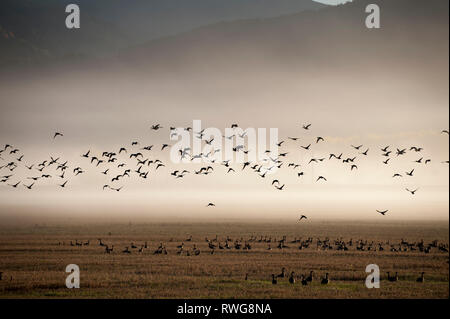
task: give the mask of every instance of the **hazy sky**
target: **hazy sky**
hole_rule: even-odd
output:
[[[448,165],[441,162],[448,160],[448,136],[440,133],[448,124],[448,111],[442,101],[430,102],[428,93],[415,83],[404,83],[393,88],[387,82],[374,87],[357,86],[358,79],[348,79],[347,83],[357,88],[357,95],[340,91],[340,86],[331,86],[337,79],[324,77],[307,83],[301,88],[293,81],[292,75],[272,78],[280,86],[268,88],[263,82],[249,81],[209,83],[191,76],[188,85],[184,76],[176,80],[142,82],[138,80],[101,78],[96,74],[96,81],[89,78],[47,80],[22,84],[20,88],[0,88],[1,96],[6,96],[1,125],[1,142],[19,148],[24,157],[22,164],[37,164],[52,157],[68,162],[69,168],[64,179],[58,178],[54,166],[45,170],[54,178],[38,181],[32,190],[1,185],[0,198],[3,213],[23,213],[24,208],[33,212],[82,215],[101,214],[128,216],[204,216],[221,218],[241,216],[268,218],[295,218],[301,211],[315,218],[378,218],[376,210],[389,209],[392,219],[414,218],[441,219],[448,216]],[[228,174],[225,166],[215,165],[215,173],[207,176],[194,175],[193,171],[209,164],[171,164],[167,151],[159,151],[163,143],[174,144],[169,139],[169,126],[189,127],[195,119],[203,120],[203,128],[214,127],[223,130],[236,122],[244,128],[279,128],[280,141],[285,141],[280,151],[289,152],[282,169],[275,175],[262,178],[248,168],[242,172],[242,164],[231,165],[237,172]],[[155,145],[151,152],[142,151],[146,158],[162,160],[166,166],[156,171],[154,165],[142,170],[151,172],[146,180],[133,176],[111,184],[111,178],[124,171],[109,163],[98,168],[80,155],[91,149],[91,155],[101,157],[103,151],[117,151],[123,146],[136,152],[146,145]],[[384,165],[380,149],[388,145],[395,148],[425,147],[421,153],[409,152],[404,158],[393,155],[390,165]],[[40,172],[19,167],[8,185],[20,181],[31,184],[27,177],[40,176]],[[343,154],[343,159],[357,156],[358,171],[352,171],[339,160],[327,160],[330,153]],[[125,162],[133,172],[137,169],[136,161],[128,158],[129,153],[120,155],[118,163]],[[171,171],[185,169],[191,171],[181,180],[171,176]],[[384,92],[370,101],[361,102],[361,98],[375,91]],[[283,191],[276,190],[271,183],[274,178],[287,185]],[[101,190],[104,184],[125,188],[120,192]],[[160,122],[165,129],[156,132],[150,130],[150,125]],[[71,170],[79,165],[85,173],[75,178]],[[433,159],[429,165],[413,163],[421,157]],[[311,158],[327,158],[323,163],[307,164]],[[64,138],[52,139],[53,131],[63,131]],[[3,154],[4,163],[15,160],[15,155]],[[315,86],[327,86],[326,94],[319,94]],[[309,132],[300,128],[304,123],[313,123]],[[408,193],[406,187],[421,190],[414,196]],[[323,136],[326,142],[315,145],[316,136]],[[315,182],[319,175],[325,176],[329,182]],[[290,162],[302,165],[296,169],[286,167]],[[405,172],[415,169],[414,177],[406,177]],[[67,189],[56,186],[68,179]],[[204,207],[211,201],[218,206],[212,209]],[[392,179],[394,173],[403,174],[403,179]],[[364,145],[360,151],[351,149],[352,145]],[[141,146],[132,148],[131,141],[139,141]],[[394,93],[396,97],[395,107],[389,102]],[[301,138],[296,142],[287,140],[288,136]],[[111,169],[107,177],[101,174],[107,167]],[[411,116],[405,121],[404,112],[407,108]],[[299,149],[311,143],[311,151]],[[297,178],[299,171],[305,172],[305,177]],[[2,175],[8,175],[8,170],[2,169]],[[369,156],[361,155],[368,148]],[[429,108],[442,111],[430,113]],[[421,107],[427,102],[428,108]]]

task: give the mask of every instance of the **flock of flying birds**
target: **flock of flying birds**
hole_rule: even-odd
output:
[[[94,154],[89,150],[80,155],[90,168],[94,168],[107,177],[109,182],[103,185],[102,189],[119,192],[124,188],[118,185],[124,179],[134,176],[138,178],[147,179],[152,168],[155,172],[164,171],[177,179],[184,178],[186,174],[207,175],[214,173],[216,164],[224,166],[227,174],[234,173],[238,170],[251,170],[264,179],[271,170],[285,166],[296,171],[297,178],[302,178],[306,172],[296,170],[302,165],[291,162],[286,162],[288,152],[280,152],[276,158],[271,157],[271,151],[266,151],[267,157],[260,163],[244,162],[240,168],[231,167],[230,160],[219,162],[213,157],[218,150],[212,150],[208,153],[193,154],[190,148],[178,149],[180,159],[189,160],[201,159],[209,164],[192,172],[185,169],[167,172],[166,165],[160,159],[151,159],[152,151],[157,149],[162,153],[170,148],[169,144],[142,146],[136,141],[132,141],[130,147],[124,146],[117,150],[104,151],[100,154]],[[21,186],[29,190],[37,186],[40,180],[56,179],[60,188],[68,187],[71,178],[84,174],[87,170],[77,165],[69,166],[69,160],[51,157],[40,162],[33,162],[27,159],[21,151],[10,144],[6,144],[0,151],[0,183],[16,189]],[[320,158],[310,158],[308,164],[330,161],[339,161],[349,166],[350,171],[359,169],[357,160],[368,156],[371,150],[363,145],[349,145],[358,155],[350,157],[344,157],[343,153],[335,154]],[[379,148],[384,159],[382,163],[388,166],[393,157],[400,157],[410,152],[417,153],[419,158],[413,162],[419,164],[428,165],[432,160],[419,155],[425,148],[416,146],[412,146],[408,148],[393,148],[388,146]],[[314,144],[325,143],[325,138],[317,136],[312,143],[297,146],[301,150],[310,151]],[[15,180],[15,172],[21,166],[28,174],[25,180]],[[207,145],[211,145],[214,139],[207,140],[203,130],[199,132],[193,132],[195,137],[204,141]],[[286,186],[277,179],[273,179],[271,184],[277,191],[282,191]],[[405,175],[412,177],[415,173],[415,169],[401,173],[394,173],[392,178],[401,178]],[[232,151],[248,154],[249,150],[243,145],[236,145]],[[317,183],[328,182],[325,176],[320,175],[314,178]],[[53,140],[64,138],[64,133],[56,132],[53,136]],[[151,126],[151,131],[157,131],[163,128],[159,123]],[[405,188],[412,196],[418,192],[419,188],[413,189]],[[177,129],[171,126],[170,132],[171,137],[177,134]],[[306,124],[301,127],[306,131],[310,131],[312,124]],[[375,210],[382,215],[386,215],[389,210]],[[297,137],[287,137],[291,141],[296,142],[301,139]],[[224,139],[233,139],[236,135],[223,136]],[[216,207],[214,203],[210,202],[205,207]],[[276,145],[281,148],[285,141],[281,141]],[[306,215],[301,215],[299,220],[308,219]],[[442,130],[442,134],[450,135],[448,130]],[[236,123],[231,126],[234,130],[239,127]],[[188,127],[183,129],[190,132],[192,128]],[[238,137],[245,138],[245,132]],[[443,164],[449,164],[447,159]]]

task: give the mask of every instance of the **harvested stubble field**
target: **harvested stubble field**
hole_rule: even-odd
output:
[[[0,285],[0,298],[449,298],[449,254],[433,247],[428,254],[417,250],[402,252],[391,252],[388,243],[398,245],[402,239],[410,243],[417,242],[423,239],[426,245],[436,239],[440,243],[448,244],[449,235],[448,222],[373,223],[367,222],[310,222],[297,224],[273,223],[163,223],[68,226],[46,226],[22,227],[0,226],[0,272],[4,273]],[[271,274],[279,274],[283,267],[299,276],[314,270],[317,276],[311,285],[303,286],[298,282],[294,285],[289,284],[287,278],[280,278],[277,285],[272,285]],[[369,289],[365,287],[365,269],[368,264],[378,264],[381,272],[381,289]],[[65,285],[66,276],[65,269],[68,264],[77,264],[81,269],[81,289],[68,289]],[[354,245],[347,251],[332,249],[317,249],[316,240],[330,238],[332,247],[335,239],[342,238],[345,242],[353,238]],[[384,251],[357,251],[355,243],[358,239],[383,243]],[[216,249],[211,256],[206,238],[213,240],[217,236],[223,246],[228,235],[234,241],[230,243],[232,249]],[[286,248],[278,250],[276,242],[271,243],[272,250],[268,250],[268,243],[259,241],[261,236],[278,240],[287,235]],[[235,240],[243,238],[243,243],[252,237],[256,238],[251,244],[251,250],[236,250],[233,244]],[[292,243],[294,238],[305,240],[308,236],[315,239],[309,248],[298,250],[299,243]],[[130,255],[121,252],[133,242],[138,248],[147,241],[149,247],[141,253],[135,248]],[[399,280],[395,282],[387,282],[386,271],[398,272]],[[106,244],[115,246],[111,254],[105,254],[105,248],[99,245],[99,237]],[[165,244],[168,254],[153,254],[161,243]],[[320,279],[327,271],[330,275],[330,284],[320,285]],[[186,252],[191,251],[194,244],[201,251],[200,255],[187,256]],[[421,271],[425,271],[425,283],[416,283]],[[71,243],[89,241],[89,245],[71,247]],[[177,255],[178,247],[184,241],[184,254]],[[192,234],[192,241],[186,241]]]

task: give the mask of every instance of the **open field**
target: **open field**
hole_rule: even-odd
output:
[[[42,226],[24,227],[0,226],[0,272],[4,273],[0,285],[0,298],[355,298],[449,298],[449,253],[433,247],[429,253],[421,252],[417,249],[399,252],[390,252],[391,245],[398,247],[401,240],[411,243],[417,243],[423,239],[426,246],[434,240],[447,245],[449,238],[448,222],[362,223],[338,221],[334,222],[310,222],[297,224],[277,223],[155,223],[128,225]],[[283,267],[299,276],[314,270],[317,277],[309,286],[302,286],[299,281],[294,285],[289,284],[287,278],[279,278],[277,286],[271,284],[271,273],[279,274]],[[381,289],[367,289],[364,284],[366,276],[365,269],[368,264],[378,264],[381,272]],[[65,285],[67,264],[78,264],[81,270],[81,289],[67,289]],[[360,239],[375,244],[382,243],[384,251],[358,251],[355,242]],[[231,239],[231,249],[215,249],[212,255],[205,238],[212,240],[218,235],[218,241],[213,245],[224,245],[228,235]],[[347,251],[337,250],[334,241],[339,238],[346,242],[353,240]],[[147,240],[148,248],[139,253],[136,247],[129,255],[121,252],[133,243],[140,248]],[[294,238],[305,240],[311,236],[314,241],[306,248],[299,250],[299,243],[292,243]],[[332,249],[317,249],[317,237],[323,241],[328,236]],[[399,282],[387,282],[386,271],[398,272]],[[251,250],[235,249],[234,242],[242,239],[242,245],[247,241],[251,246]],[[99,246],[99,237],[106,244],[115,248],[111,254],[106,254],[104,247]],[[320,285],[320,279],[328,271],[330,275],[330,285]],[[153,254],[161,242],[167,248],[167,254]],[[278,242],[283,236],[288,236],[285,244],[289,248],[277,249]],[[416,283],[421,271],[425,271],[425,283]],[[260,241],[262,235],[262,240],[272,238],[272,250],[268,250],[269,243]],[[184,252],[179,256],[177,246],[184,242]],[[192,253],[193,244],[202,252],[197,256]],[[86,243],[89,239],[89,245],[71,246],[76,241]],[[192,242],[186,240],[192,235]],[[248,272],[248,280],[244,279]]]

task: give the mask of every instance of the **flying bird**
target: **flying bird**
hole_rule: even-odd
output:
[[[310,143],[309,145],[305,146],[302,146],[300,147],[306,150],[309,150],[311,145]]]
[[[419,189],[414,190],[410,190],[407,188],[405,189],[413,195],[415,195],[415,194]]]
[[[153,125],[152,124],[151,129],[156,131],[162,128],[163,127],[159,124],[155,124],[157,125]]]
[[[415,170],[416,169],[411,170],[410,172],[406,172],[407,175],[412,177]]]

